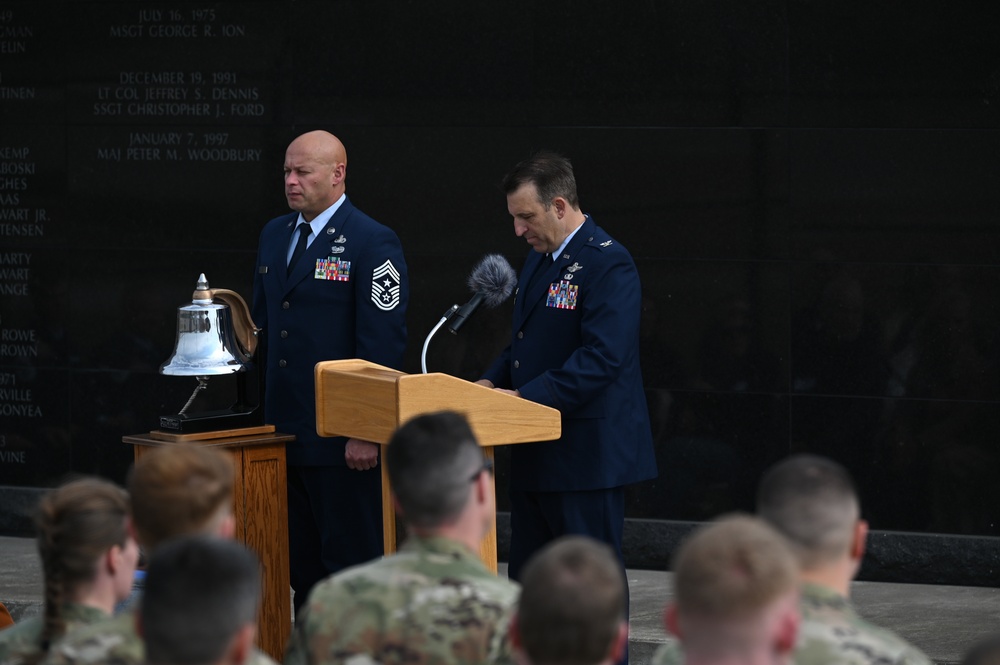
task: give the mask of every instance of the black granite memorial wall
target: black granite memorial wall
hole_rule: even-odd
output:
[[[286,143],[305,130],[325,128],[342,137],[349,153],[348,192],[357,206],[399,232],[413,279],[406,371],[418,372],[420,345],[447,305],[465,301],[464,277],[483,253],[502,252],[519,268],[528,248],[514,236],[498,181],[508,168],[536,148],[555,148],[574,159],[583,208],[633,252],[644,284],[642,362],[660,469],[659,479],[629,488],[630,564],[662,566],[684,523],[751,507],[760,470],[793,451],[816,451],[846,463],[860,483],[866,515],[877,532],[869,577],[1000,584],[996,537],[1000,535],[1000,311],[991,298],[1000,286],[1000,7],[851,2],[706,0],[626,3],[512,0],[504,3],[281,0],[249,2],[118,2],[33,0],[0,4],[0,498],[0,532],[24,530],[24,497],[73,473],[96,473],[121,481],[132,457],[120,436],[155,429],[160,414],[177,411],[193,387],[187,379],[157,374],[173,347],[177,307],[187,303],[198,273],[249,298],[258,233],[265,221],[285,211],[280,169]],[[505,343],[510,307],[478,313],[457,337],[437,335],[428,354],[430,368],[473,380]],[[498,460],[499,500],[506,505],[504,453]]]

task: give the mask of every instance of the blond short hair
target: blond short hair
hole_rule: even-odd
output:
[[[727,516],[700,528],[681,545],[673,561],[675,596],[678,612],[684,616],[713,620],[741,619],[756,614],[797,588],[798,568],[794,555],[782,536],[760,519],[744,515]]]
[[[128,487],[131,498],[133,520],[142,545],[151,551],[165,541],[181,536],[207,531],[221,512],[232,510],[234,486],[234,471],[232,462],[223,453],[207,448],[191,445],[179,445],[152,449],[139,458],[129,478]]]
[[[565,536],[553,542],[531,557],[521,575],[522,590],[518,603],[518,627],[525,651],[533,664],[555,665],[599,663],[608,656],[617,637],[621,623],[626,620],[626,585],[621,565],[611,547],[584,536]]]

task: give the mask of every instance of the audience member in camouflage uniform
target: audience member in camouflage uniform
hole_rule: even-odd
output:
[[[335,574],[315,586],[299,616],[285,658],[286,665],[304,665],[428,663],[450,664],[492,663],[509,658],[507,629],[519,586],[490,572],[478,558],[479,543],[493,524],[495,505],[491,470],[463,416],[447,412],[415,417],[396,432],[387,447],[385,462],[399,510],[408,527],[408,539],[398,553]]]
[[[151,557],[164,542],[183,536],[200,533],[231,539],[234,533],[233,498],[234,476],[232,462],[220,452],[196,446],[172,446],[154,449],[139,458],[129,480],[133,520],[140,542]],[[141,665],[145,660],[144,644],[136,631],[135,617],[131,611],[112,618],[77,629],[54,645],[44,665]],[[275,661],[255,649],[252,653],[249,662],[255,665],[269,665]]]
[[[38,549],[45,581],[45,606],[43,616],[28,619],[0,633],[0,662],[4,665],[33,665],[46,656],[52,642],[77,627],[109,618],[116,603],[128,597],[138,557],[138,547],[129,528],[128,498],[124,490],[108,482],[94,478],[86,478],[69,483],[46,494],[39,503],[36,520]]]
[[[786,541],[775,530],[759,519],[747,516],[736,516],[722,519],[699,529],[682,544],[673,562],[674,599],[666,614],[667,629],[679,639],[680,647],[673,643],[660,648],[652,659],[655,665],[734,663],[764,663],[779,665],[790,664],[799,626],[798,593],[798,564]]]
[[[253,649],[261,586],[258,559],[244,547],[234,542],[204,535],[178,538],[157,548],[151,560],[139,614],[139,625],[145,645],[147,662],[159,665],[244,665]]]
[[[522,590],[510,631],[510,639],[523,665],[609,665],[617,662],[625,653],[628,642],[628,620],[626,615],[625,582],[618,559],[610,547],[587,536],[566,536],[552,542],[530,558],[521,574]]]
[[[850,583],[860,567],[865,547],[868,525],[861,519],[858,496],[847,470],[831,460],[811,455],[797,455],[777,464],[764,475],[758,489],[757,504],[758,514],[789,539],[801,565],[802,598],[801,603],[803,622],[800,643],[794,658],[797,665],[824,665],[832,662],[853,665],[879,665],[883,663],[898,665],[931,665],[927,656],[894,634],[868,623],[855,612],[849,600]]]

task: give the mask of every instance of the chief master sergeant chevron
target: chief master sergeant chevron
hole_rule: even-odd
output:
[[[346,150],[338,138],[324,131],[312,131],[296,138],[287,148],[284,166],[284,188],[289,207],[295,212],[270,220],[261,232],[254,283],[252,312],[255,323],[263,329],[266,368],[265,417],[282,432],[294,434],[297,440],[287,446],[290,560],[295,609],[299,609],[314,583],[346,567],[364,562],[382,555],[381,492],[377,445],[353,439],[320,439],[315,429],[314,366],[318,361],[357,358],[400,369],[406,341],[405,315],[408,301],[407,269],[397,234],[358,210],[346,196]]]
[[[510,482],[511,514],[510,577],[517,580],[522,566],[533,553],[560,535],[583,534],[611,545],[620,559],[624,513],[624,486],[656,476],[656,466],[639,362],[639,334],[641,290],[637,269],[629,252],[579,209],[574,172],[568,159],[552,153],[539,153],[514,167],[502,182],[516,234],[533,248],[520,275],[514,305],[511,343],[478,382],[560,410],[563,436],[558,440],[512,446]]]

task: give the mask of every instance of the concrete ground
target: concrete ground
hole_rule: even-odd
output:
[[[928,654],[937,664],[958,664],[969,647],[977,641],[992,634],[1000,634],[1000,588],[939,586],[863,582],[853,585],[852,595],[859,612],[873,622],[896,632]],[[630,662],[634,665],[646,664],[656,647],[668,640],[663,628],[662,611],[670,595],[670,573],[657,571],[628,570],[631,599]],[[34,541],[28,538],[0,537],[0,601],[4,602],[16,620],[40,614],[42,609],[42,577]]]

